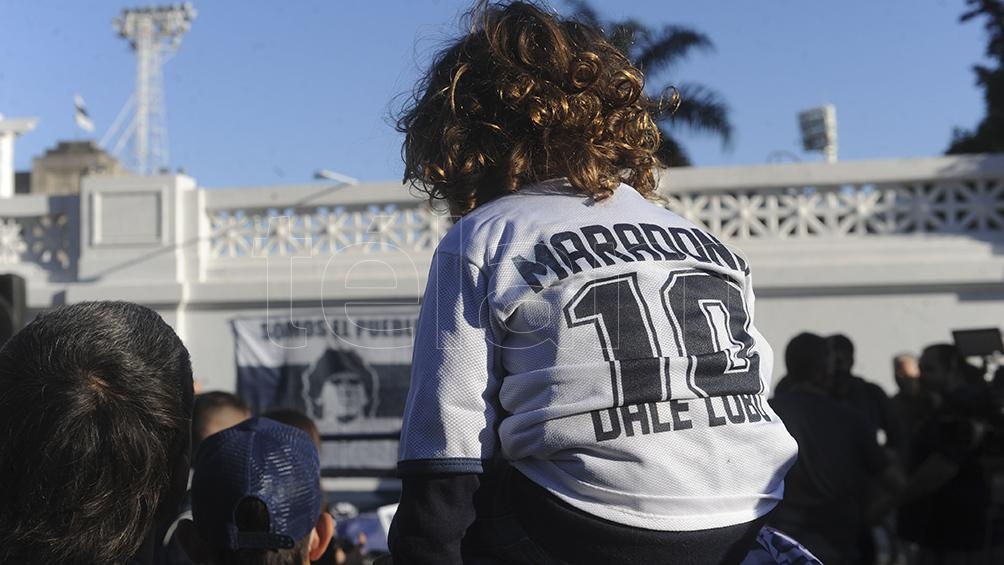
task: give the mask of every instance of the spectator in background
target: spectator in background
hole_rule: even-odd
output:
[[[252,418],[206,439],[195,463],[192,485],[192,520],[184,520],[179,528],[179,537],[194,562],[218,565],[305,565],[324,554],[333,534],[333,519],[322,507],[319,458],[313,440],[304,431],[264,418]]]
[[[921,391],[920,382],[920,374],[919,365],[915,355],[908,353],[902,353],[895,356],[893,360],[894,378],[900,392],[901,393],[908,396],[915,396],[919,395]]]
[[[848,337],[842,334],[835,334],[827,338],[833,357],[834,378],[833,393],[836,399],[859,413],[876,433],[878,444],[885,448],[882,454],[898,463],[901,458],[904,440],[901,421],[896,415],[892,401],[881,387],[851,373],[855,360],[855,351],[853,343]],[[870,527],[866,527],[860,532],[858,558],[863,563],[874,563],[876,559],[876,551],[875,536]],[[866,494],[866,507],[883,499],[886,494],[879,485],[871,485]],[[894,527],[890,524],[879,525],[881,538],[892,537]]]
[[[0,499],[0,563],[122,563],[136,554],[140,562],[150,562],[153,543],[150,534],[156,518],[170,516],[184,492],[188,474],[193,383],[189,353],[175,333],[155,311],[127,302],[91,302],[61,307],[38,316],[0,349]]]
[[[366,547],[364,534],[360,533],[355,540],[337,537],[333,538],[326,551],[318,558],[312,560],[313,565],[362,565]],[[262,417],[295,427],[305,432],[311,437],[319,452],[321,447],[321,438],[317,427],[313,421],[300,411],[293,409],[279,409],[266,412]]]
[[[317,427],[313,420],[300,411],[293,409],[275,409],[262,414],[261,416],[302,430],[310,436],[319,452],[321,445],[321,438]]]
[[[910,438],[917,432],[917,428],[931,412],[933,408],[931,396],[923,391],[920,382],[920,371],[917,359],[913,354],[902,353],[894,357],[893,362],[894,378],[900,391],[892,398],[894,412],[899,421],[903,436],[900,447],[900,456],[904,462],[908,456]]]
[[[845,335],[836,334],[826,338],[832,351],[834,372],[833,393],[835,397],[859,412],[874,429],[879,432],[879,443],[893,450],[898,449],[902,439],[900,424],[893,411],[891,400],[881,387],[858,376],[852,374],[855,357],[854,343]]]
[[[211,391],[197,395],[195,400],[192,425],[193,447],[193,453],[197,454],[198,447],[204,439],[218,432],[231,427],[251,417],[251,410],[244,400],[232,393],[221,391]]]
[[[876,441],[875,431],[859,413],[832,398],[833,358],[826,339],[810,333],[801,333],[790,341],[785,352],[787,374],[785,387],[769,402],[799,445],[798,460],[785,479],[785,497],[769,519],[770,525],[794,537],[827,564],[859,564],[858,541],[864,521],[865,508],[862,501],[869,479],[884,474],[887,462]]]
[[[996,447],[987,443],[985,435],[997,417],[988,387],[976,369],[968,364],[952,344],[935,344],[924,349],[919,362],[921,389],[931,398],[929,412],[923,416],[911,441],[908,465],[912,478],[899,498],[902,505],[899,515],[900,534],[904,539],[918,544],[918,558],[924,563],[1004,562],[1004,517],[994,505],[992,482],[983,458],[987,451]]]
[[[199,447],[203,440],[218,432],[231,427],[251,417],[251,412],[247,404],[239,397],[231,393],[222,391],[211,391],[199,394],[195,397],[191,428],[193,457],[197,457]],[[156,529],[153,565],[190,565],[191,561],[174,536],[181,520],[191,517],[191,506],[189,496],[187,492],[175,512],[171,521],[161,525]]]

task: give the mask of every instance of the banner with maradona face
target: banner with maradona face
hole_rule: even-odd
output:
[[[250,404],[255,414],[264,414],[272,410],[293,409],[304,413],[314,421],[321,436],[321,464],[325,476],[391,475],[396,465],[398,439],[409,380],[413,338],[418,312],[418,305],[367,305],[295,310],[254,318],[239,318],[232,321],[236,341],[237,393]]]

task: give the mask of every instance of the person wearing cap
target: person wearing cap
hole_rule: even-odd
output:
[[[216,565],[305,565],[321,556],[330,542],[334,528],[332,516],[323,510],[318,452],[310,436],[301,430],[266,418],[253,418],[205,439],[195,464],[192,485],[192,520],[182,521],[178,531],[180,541],[194,562]]]

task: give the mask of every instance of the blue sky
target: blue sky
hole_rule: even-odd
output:
[[[178,54],[164,69],[172,167],[182,166],[205,187],[306,183],[317,168],[327,168],[368,181],[400,178],[400,138],[388,121],[397,97],[408,92],[434,52],[459,30],[457,17],[470,3],[447,0],[293,0],[195,0],[198,15]],[[669,23],[690,25],[708,34],[717,45],[714,53],[698,53],[678,67],[648,80],[654,83],[698,81],[718,90],[732,107],[737,139],[725,152],[717,141],[696,135],[681,135],[697,165],[761,164],[773,150],[788,150],[809,161],[821,158],[800,152],[795,116],[798,110],[828,102],[837,105],[841,160],[937,155],[947,146],[953,126],[973,126],[983,114],[980,93],[974,86],[971,66],[981,60],[985,38],[980,23],[958,24],[964,0],[846,0],[825,2],[692,0],[594,0],[593,5],[607,17],[631,16],[654,25]],[[16,158],[18,170],[30,168],[30,160],[60,139],[78,137],[73,124],[73,93],[84,96],[101,137],[133,90],[134,59],[126,43],[115,36],[110,22],[129,1],[0,0],[0,114],[40,117],[38,129],[18,140]]]

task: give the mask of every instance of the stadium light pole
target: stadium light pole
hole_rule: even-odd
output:
[[[126,104],[103,139],[102,144],[114,135],[119,135],[112,152],[120,157],[128,166],[141,175],[157,174],[169,165],[167,126],[163,84],[163,66],[179,48],[182,38],[189,30],[197,14],[190,1],[185,3],[123,10],[120,16],[113,20],[113,25],[120,37],[128,41],[136,56],[136,74],[134,94]],[[132,121],[120,134],[117,130],[131,109]]]
[[[837,163],[837,124],[836,109],[834,105],[828,103],[827,105],[802,111],[798,115],[798,121],[804,150],[824,153],[827,163]]]

